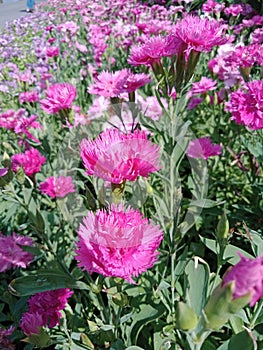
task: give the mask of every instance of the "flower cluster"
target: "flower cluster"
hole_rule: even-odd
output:
[[[263,128],[263,81],[256,80],[251,82],[247,83],[244,89],[239,89],[231,93],[229,102],[226,103],[226,109],[231,112],[232,115],[231,120],[233,120],[238,124],[242,124],[254,130]]]
[[[222,151],[222,149],[221,145],[211,143],[210,137],[203,137],[205,138],[201,138],[190,141],[188,148],[186,152],[187,155],[192,158],[201,158],[206,160],[210,157],[213,156],[220,155]]]
[[[23,250],[23,246],[33,246],[34,242],[30,237],[18,235],[15,232],[11,235],[5,236],[0,231],[0,272],[6,271],[12,268],[20,267],[21,268],[26,268],[29,263],[33,260],[34,255],[30,253]]]
[[[60,289],[54,290],[38,293],[34,295],[28,300],[29,308],[28,312],[24,313],[20,324],[21,328],[26,335],[37,334],[39,333],[39,328],[45,326],[52,328],[59,324],[59,320],[62,316],[61,312],[65,307],[68,299],[74,293],[67,288],[65,289]]]
[[[47,178],[44,182],[40,183],[39,188],[42,193],[46,194],[52,198],[62,198],[66,196],[67,194],[75,192],[75,188],[71,177],[69,176],[66,177],[62,176],[57,177],[57,178],[52,176],[52,177]]]
[[[76,259],[79,261],[79,266],[90,273],[95,272],[99,273],[105,276],[119,277],[127,280],[133,284],[132,277],[136,277],[148,269],[152,267],[156,260],[158,254],[157,250],[163,237],[163,234],[159,227],[145,219],[138,210],[130,209],[124,210],[123,205],[115,206],[113,204],[109,211],[99,210],[95,213],[89,212],[87,217],[83,221],[78,232],[79,240],[76,251],[77,255]]]
[[[135,181],[138,176],[148,177],[149,173],[154,172],[160,169],[159,160],[159,147],[148,140],[146,132],[137,130],[133,133],[125,134],[116,129],[107,129],[98,136],[96,140],[82,140],[80,147],[82,159],[87,172],[90,175],[94,175],[112,183],[119,184],[123,182],[124,180]]]
[[[26,175],[31,176],[40,171],[42,165],[46,162],[46,158],[40,154],[40,152],[36,149],[31,147],[29,150],[25,151],[25,153],[16,154],[11,157],[12,169],[15,173],[21,167],[23,168]]]

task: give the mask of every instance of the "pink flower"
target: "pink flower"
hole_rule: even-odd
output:
[[[139,46],[132,47],[130,55],[128,59],[128,63],[135,66],[142,65],[152,66],[155,63],[159,63],[162,57],[169,57],[177,53],[178,49],[176,45],[175,46],[175,41],[171,41],[169,37],[165,37],[158,35],[160,36],[156,36],[147,38],[145,42]]]
[[[19,167],[23,167],[24,171],[26,175],[31,176],[36,173],[40,171],[42,165],[46,162],[46,158],[40,154],[38,150],[34,148],[31,148],[24,153],[16,154],[11,157],[12,169],[12,170],[16,172],[17,171]]]
[[[237,4],[233,4],[229,6],[230,7],[225,8],[224,13],[227,15],[238,16],[238,15],[243,13],[243,9],[242,5]]]
[[[96,140],[82,140],[80,148],[83,162],[88,174],[97,176],[107,181],[118,184],[126,180],[135,181],[138,176],[148,177],[149,173],[154,172],[160,169],[159,162],[159,147],[148,140],[146,132],[137,129],[134,133],[125,134],[116,129],[107,129],[98,136]]]
[[[222,149],[221,145],[217,144],[212,144],[210,138],[211,137],[203,137],[205,138],[201,138],[190,141],[188,148],[186,152],[187,156],[191,157],[192,158],[201,158],[206,160],[210,157],[213,156],[220,155],[222,151]]]
[[[22,317],[20,324],[20,326],[22,330],[26,335],[30,336],[33,334],[39,334],[40,330],[41,327],[45,326],[45,322],[44,321],[41,313],[39,312],[33,312],[35,313],[29,312],[25,312]]]
[[[40,183],[39,188],[41,192],[53,198],[57,198],[55,197],[61,198],[65,197],[68,193],[72,193],[75,192],[75,188],[73,184],[72,179],[70,176],[65,177],[63,176],[59,176],[58,178],[52,177],[47,178],[44,182]]]
[[[214,19],[200,18],[196,16],[187,15],[180,21],[175,24],[173,36],[177,46],[180,42],[181,50],[186,52],[186,56],[187,58],[192,50],[199,52],[210,52],[214,46],[225,44],[228,40],[224,35],[225,27],[215,20]]]
[[[13,345],[11,341],[8,337],[14,332],[15,328],[16,327],[10,326],[8,329],[0,328],[0,348],[4,350],[14,350],[16,349],[16,345],[14,343]]]
[[[60,51],[59,47],[47,47],[46,49],[46,53],[47,57],[56,57],[58,56]]]
[[[215,90],[217,82],[212,80],[212,79],[206,77],[202,77],[200,81],[192,84],[192,86],[189,92],[190,96],[201,94],[204,94],[209,91]]]
[[[76,252],[79,263],[78,265],[90,273],[96,272],[105,276],[117,277],[125,279],[133,283],[132,277],[136,277],[153,266],[157,259],[158,254],[157,250],[163,237],[163,234],[159,227],[150,222],[145,217],[144,219],[139,211],[129,208],[125,212],[123,205],[115,206],[113,204],[109,211],[99,210],[94,214],[91,210],[80,226],[78,233],[79,239]]]
[[[238,124],[242,124],[254,130],[263,128],[263,81],[257,81],[257,80],[246,84],[245,89],[243,90],[239,89],[234,92],[230,94],[230,101],[226,103],[226,109],[231,112],[232,115],[231,120],[233,120]]]
[[[34,255],[25,251],[20,247],[25,246],[33,246],[34,241],[30,237],[26,236],[19,236],[14,233],[10,236],[4,236],[0,231],[0,272],[6,271],[12,268],[20,267],[21,268],[26,268],[28,264],[32,261]]]
[[[134,74],[128,69],[123,69],[114,73],[105,71],[99,74],[95,79],[95,83],[89,87],[88,92],[91,94],[95,94],[100,95],[106,97],[116,97],[123,93],[127,93],[135,91],[138,88],[150,82],[151,80],[149,75],[143,73],[139,74]]]
[[[29,102],[29,103],[33,102],[37,102],[39,99],[39,97],[37,91],[33,90],[29,91],[20,93],[19,97],[19,101],[20,103],[24,103]]]
[[[191,110],[197,107],[203,100],[203,98],[194,98],[194,97],[190,99],[188,104],[187,107],[188,110]]]
[[[263,296],[263,257],[258,257],[254,259],[250,259],[243,256],[239,252],[240,260],[237,264],[227,271],[223,278],[222,286],[230,282],[234,281],[235,283],[233,298],[235,299],[243,296],[247,294],[247,293],[251,293],[250,306],[254,306],[257,301]]]
[[[46,98],[40,101],[40,105],[43,110],[49,114],[55,114],[59,112],[60,110],[65,109],[70,109],[72,106],[72,104],[76,97],[77,91],[75,87],[72,84],[68,83],[57,83],[51,86],[50,86],[46,92]]]
[[[1,177],[5,176],[8,172],[8,168],[1,168],[0,171],[0,177]]]
[[[64,309],[66,305],[68,298],[74,293],[67,288],[65,289],[60,289],[54,290],[38,293],[34,295],[30,298],[28,302],[29,306],[29,311],[24,314],[21,321],[20,325],[24,333],[28,335],[35,334],[39,334],[39,327],[46,326],[52,328],[56,326],[59,322],[59,320],[62,316],[60,311]]]

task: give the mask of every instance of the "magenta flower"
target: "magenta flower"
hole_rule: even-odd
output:
[[[113,73],[104,71],[97,76],[93,85],[88,88],[88,92],[91,94],[95,94],[106,97],[116,97],[123,93],[127,93],[132,92],[142,86],[151,81],[150,76],[144,73],[138,74],[134,74],[128,69],[123,69]]]
[[[8,172],[8,168],[0,168],[0,177],[1,177],[5,176]]]
[[[225,27],[215,20],[214,19],[200,18],[196,16],[187,15],[180,21],[175,25],[173,36],[176,43],[176,47],[180,41],[180,50],[186,52],[186,59],[192,50],[199,52],[210,52],[214,46],[225,44],[228,40],[224,35]]]
[[[87,172],[89,175],[93,175],[116,184],[122,183],[124,180],[135,181],[138,176],[148,177],[149,173],[154,172],[160,169],[159,160],[159,147],[147,140],[147,133],[138,129],[133,133],[125,134],[116,129],[107,129],[98,136],[96,140],[82,140],[80,147],[82,159]]]
[[[0,328],[0,343],[1,349],[6,350],[14,350],[16,349],[16,345],[12,343],[12,342],[9,338],[10,335],[14,332],[15,328],[16,327],[10,326],[8,329]]]
[[[190,141],[188,148],[186,152],[187,156],[191,157],[192,158],[201,158],[206,160],[210,157],[213,156],[220,155],[222,151],[222,149],[221,145],[217,144],[212,144],[210,138],[211,137],[203,137],[205,138],[200,138]]]
[[[76,88],[71,84],[69,83],[57,83],[51,86],[50,86],[46,92],[46,98],[41,100],[40,103],[41,108],[47,113],[50,114],[55,114],[59,112],[60,110],[65,109],[71,109],[73,101],[75,100],[77,92]]]
[[[170,57],[178,52],[178,48],[174,39],[173,41],[168,37],[159,36],[156,36],[147,38],[145,42],[141,45],[132,47],[130,55],[128,59],[128,63],[135,66],[142,65],[151,66],[156,63],[159,63],[162,57]]]
[[[234,299],[241,297],[247,294],[247,293],[251,293],[250,306],[254,306],[257,301],[263,296],[263,257],[258,257],[254,259],[250,259],[243,256],[239,252],[240,260],[237,264],[227,271],[223,278],[222,286],[232,281],[235,281],[235,286],[233,296]]]
[[[231,120],[233,120],[238,124],[242,124],[254,130],[263,128],[263,81],[254,81],[247,83],[244,90],[239,89],[230,94],[230,101],[226,103],[226,108],[232,115]]]
[[[112,205],[109,211],[99,210],[94,214],[91,210],[81,224],[78,232],[79,240],[76,251],[77,255],[76,259],[79,261],[78,265],[90,273],[96,272],[105,276],[122,278],[127,280],[131,283],[134,283],[132,278],[137,276],[153,266],[157,259],[158,254],[157,250],[163,237],[163,234],[159,227],[150,222],[145,217],[144,219],[139,211],[129,208],[125,212],[122,204],[118,206]]]
[[[19,101],[20,103],[24,103],[29,102],[29,103],[36,102],[40,99],[39,98],[37,91],[33,90],[29,91],[28,91],[20,93],[19,97]]]
[[[69,176],[66,177],[62,176],[57,177],[59,178],[51,177],[47,178],[44,182],[40,183],[39,188],[41,192],[53,198],[57,198],[55,197],[61,198],[65,197],[68,193],[72,193],[75,192],[75,188],[71,177]]]
[[[190,97],[191,96],[200,94],[204,94],[208,92],[216,89],[216,85],[217,83],[211,79],[206,77],[202,77],[200,81],[192,84],[192,86],[189,92]]]
[[[47,57],[56,57],[58,56],[60,51],[59,47],[55,47],[51,46],[53,47],[47,47],[46,49],[46,53]]]
[[[39,334],[39,327],[46,326],[52,328],[59,324],[59,320],[62,316],[60,311],[64,309],[67,303],[67,299],[74,293],[67,288],[65,289],[60,289],[54,290],[38,293],[32,296],[28,301],[29,305],[29,310],[23,316],[20,325],[24,333],[28,335],[35,334]]]
[[[20,267],[21,268],[26,268],[32,260],[34,256],[30,253],[25,251],[20,247],[25,246],[33,246],[34,242],[30,237],[26,236],[20,236],[14,233],[10,236],[5,236],[0,231],[0,272],[6,271],[12,268]]]
[[[17,171],[19,167],[23,168],[26,175],[31,176],[36,173],[40,171],[42,165],[46,162],[46,158],[40,154],[38,150],[34,148],[31,148],[24,153],[16,154],[11,157],[12,170],[15,172]]]

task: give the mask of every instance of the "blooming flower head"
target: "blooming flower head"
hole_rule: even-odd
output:
[[[136,277],[153,266],[157,259],[158,254],[157,250],[163,237],[163,234],[159,227],[150,222],[145,217],[144,219],[139,211],[129,208],[125,211],[122,204],[118,206],[112,205],[109,211],[99,210],[94,214],[91,210],[80,226],[78,233],[79,239],[76,252],[79,263],[78,265],[90,273],[96,272],[109,277],[117,277],[125,279],[133,283],[132,277]]]
[[[162,57],[168,57],[173,55],[177,53],[177,47],[174,41],[169,40],[169,37],[165,37],[158,35],[160,36],[156,36],[147,38],[145,42],[141,45],[132,47],[130,55],[128,59],[128,63],[135,66],[142,65],[150,66],[156,63],[160,62]]]
[[[13,345],[11,341],[9,338],[10,335],[14,332],[15,328],[16,327],[10,326],[8,329],[0,328],[0,348],[6,350],[15,350],[16,346],[14,343]]]
[[[56,326],[59,322],[59,320],[62,316],[60,311],[64,309],[66,305],[68,298],[74,293],[67,288],[65,289],[60,289],[37,293],[30,298],[28,302],[29,306],[28,312],[24,313],[21,321],[20,325],[24,333],[28,335],[35,334],[39,334],[39,327],[46,326],[52,328]]]
[[[214,19],[200,18],[196,16],[187,15],[180,21],[175,25],[174,31],[173,35],[175,40],[180,42],[181,50],[186,51],[186,56],[187,58],[192,50],[199,52],[210,52],[214,46],[225,44],[228,40],[224,35],[224,26],[215,20]]]
[[[247,293],[251,293],[250,306],[254,306],[257,301],[263,296],[263,257],[258,257],[254,259],[250,259],[243,256],[239,252],[240,260],[237,264],[227,271],[223,278],[222,286],[232,281],[236,282],[235,283],[233,298],[235,299],[243,296],[247,294]]]
[[[187,156],[191,157],[192,158],[201,158],[206,160],[210,157],[213,156],[220,155],[222,151],[222,149],[221,145],[217,144],[212,144],[210,138],[211,137],[203,137],[205,138],[201,138],[190,141],[188,148],[186,152]]]
[[[37,102],[39,99],[39,97],[37,91],[33,90],[29,91],[23,92],[21,92],[19,96],[19,101],[20,103],[24,103],[29,102],[29,103],[33,102]]]
[[[46,48],[46,53],[47,57],[56,57],[58,56],[60,51],[59,47],[50,47]]]
[[[5,236],[0,231],[0,272],[6,271],[12,268],[20,267],[21,268],[26,268],[27,266],[32,260],[34,256],[30,253],[23,250],[22,247],[25,246],[33,246],[33,241],[30,237],[26,236],[20,236],[14,233],[12,236]]]
[[[38,150],[34,148],[31,148],[24,153],[16,154],[11,157],[12,169],[12,170],[16,172],[17,171],[19,167],[23,167],[24,171],[26,175],[31,176],[36,173],[40,171],[42,165],[46,162],[46,158],[40,154]]]
[[[57,177],[57,178],[52,176],[52,177],[47,178],[44,182],[40,183],[39,188],[41,192],[53,198],[57,198],[55,197],[61,198],[65,197],[68,193],[72,193],[75,192],[75,188],[71,177],[69,176],[66,177],[62,176]]]
[[[147,140],[147,134],[145,131],[137,130],[133,133],[125,134],[116,129],[107,129],[98,136],[96,140],[82,140],[80,147],[82,159],[87,172],[90,175],[94,175],[112,183],[119,184],[126,180],[135,181],[138,176],[148,177],[149,173],[154,172],[160,169],[159,162],[159,147]]]
[[[239,89],[234,92],[230,94],[230,101],[226,105],[226,109],[229,110],[232,115],[231,120],[233,120],[238,124],[242,124],[254,130],[263,128],[263,81],[253,81],[246,84],[245,89]]]
[[[46,92],[46,98],[40,101],[40,105],[43,110],[49,114],[55,114],[59,112],[60,110],[65,109],[70,109],[72,106],[72,104],[76,97],[77,91],[75,87],[72,84],[68,83],[56,83],[49,87],[47,91]]]
[[[200,94],[204,94],[209,91],[215,90],[216,89],[216,85],[217,83],[211,79],[206,77],[202,77],[200,81],[192,84],[192,86],[189,92],[191,96]]]
[[[134,74],[128,69],[123,69],[114,73],[105,71],[101,73],[97,76],[93,85],[89,87],[88,92],[91,94],[95,94],[106,97],[117,97],[122,93],[133,92],[138,88],[150,82],[151,80],[149,75],[143,73],[139,74]]]

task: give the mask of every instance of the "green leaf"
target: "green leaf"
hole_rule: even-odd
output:
[[[186,301],[188,305],[190,305],[197,315],[200,316],[203,308],[206,302],[208,285],[209,279],[209,267],[205,261],[200,259],[196,257],[195,261],[191,260],[187,265],[185,269],[185,273],[187,278],[186,295]]]
[[[191,208],[191,206],[195,206],[203,208],[211,208],[225,203],[225,201],[215,201],[208,199],[201,199],[197,200],[192,200],[189,205]]]
[[[13,294],[17,296],[26,296],[41,292],[63,288],[67,288],[74,289],[74,288],[81,289],[88,289],[88,286],[81,282],[75,280],[70,276],[65,274],[60,271],[41,270],[35,275],[31,275],[15,278],[17,279],[12,280],[9,286],[9,291]]]
[[[237,350],[241,349],[248,350],[254,350],[255,348],[252,340],[248,333],[245,331],[242,332],[237,334],[233,336],[233,337],[218,348],[218,350]]]

